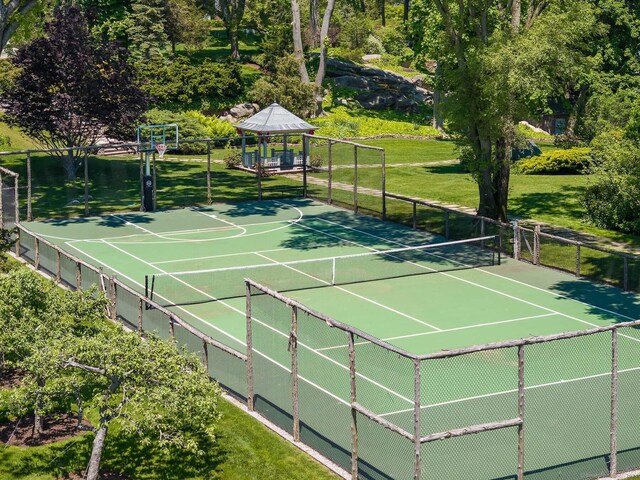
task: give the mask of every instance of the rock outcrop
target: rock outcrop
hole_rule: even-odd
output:
[[[396,73],[369,66],[361,66],[356,64],[329,58],[327,62],[327,77],[336,87],[351,90],[350,96],[359,102],[364,108],[376,110],[392,108],[401,111],[412,112],[417,111],[425,104],[432,103],[432,92],[425,88],[424,76],[420,76],[410,79]]]
[[[259,105],[255,103],[245,102],[234,106],[228,112],[224,112],[224,114],[218,117],[220,119],[228,121],[232,123],[236,123],[240,120],[251,116],[258,112],[260,109]]]

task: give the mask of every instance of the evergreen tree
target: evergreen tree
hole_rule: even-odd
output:
[[[169,5],[167,0],[134,0],[131,6],[132,12],[129,17],[127,31],[130,43],[131,43],[130,50],[136,59],[140,61],[148,61],[162,57],[166,50],[169,40],[168,36],[165,29],[165,21],[170,14],[169,9]]]

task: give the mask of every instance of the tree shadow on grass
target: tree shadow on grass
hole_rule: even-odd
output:
[[[526,218],[535,218],[541,215],[560,215],[569,217],[579,220],[584,216],[584,210],[579,202],[575,202],[575,198],[581,198],[586,188],[567,185],[563,185],[561,190],[553,192],[546,192],[526,193],[516,196],[511,196],[509,202],[509,213],[516,216]]]

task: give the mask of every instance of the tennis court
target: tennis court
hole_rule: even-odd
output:
[[[354,214],[310,200],[271,200],[149,213],[135,213],[22,223],[23,227],[104,271],[171,310],[202,332],[239,351],[246,352],[245,278],[250,278],[336,320],[349,325],[405,351],[419,355],[513,339],[603,327],[640,318],[640,302],[633,294],[499,256],[499,239],[490,236],[447,244],[442,238],[396,224]],[[589,478],[606,473],[610,423],[611,335],[594,335],[530,346],[525,373],[528,423],[526,469],[532,478]],[[427,361],[422,367],[420,431],[422,435],[512,418],[518,414],[518,357],[511,348]],[[301,319],[297,338],[301,387],[300,417],[310,430],[306,441],[346,467],[349,455],[349,355],[346,337],[319,322]],[[517,432],[504,429],[422,445],[422,478],[515,478]],[[414,362],[373,347],[365,338],[354,343],[358,362],[358,402],[389,422],[411,433],[415,420]],[[258,296],[253,304],[257,407],[273,417],[289,417],[289,313],[267,296]],[[620,397],[619,417],[629,421],[620,423],[618,443],[620,467],[638,465],[638,388],[640,384],[640,331],[622,328],[618,336]],[[413,478],[413,447],[379,425],[361,426],[360,471],[363,478]],[[333,437],[344,423],[348,427]]]

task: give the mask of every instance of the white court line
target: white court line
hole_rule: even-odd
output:
[[[232,253],[199,257],[185,258],[174,260],[167,260],[155,262],[150,262],[156,265],[170,263],[177,263],[197,260],[201,260],[217,258],[236,256],[250,255],[258,252],[248,252],[244,252]],[[279,251],[290,250],[286,248],[279,248],[275,249],[271,249],[258,251],[262,253],[268,252],[267,253]]]
[[[167,274],[175,280],[181,283],[206,297],[223,305],[240,314],[244,317],[246,313],[213,296],[174,276],[160,268],[155,266],[131,253],[105,241],[105,244],[133,258],[138,261],[158,270],[162,273]],[[356,375],[363,379],[397,397],[410,403],[413,403],[413,401],[375,381],[359,373]],[[298,344],[309,350],[319,356],[343,369],[349,371],[348,367],[344,365],[299,341]],[[282,336],[288,338],[287,335],[261,322],[257,318],[253,317],[252,318],[265,326],[273,330]],[[188,313],[192,313],[179,306],[176,307]],[[230,337],[233,338],[230,334],[226,334]],[[166,297],[165,300],[170,301]]]
[[[529,301],[483,285],[454,275],[411,262],[406,262],[436,273],[477,287],[534,307],[551,312],[559,315],[593,327],[599,327],[599,325],[534,303]],[[394,240],[385,239],[373,234],[323,219],[317,219],[344,228],[350,229],[388,242],[397,244],[402,246],[402,243]],[[344,241],[375,251],[380,251],[380,250],[331,234],[301,224],[304,228],[308,228],[337,238],[341,238]],[[602,310],[632,320],[630,317],[600,308]],[[460,263],[447,258],[446,256],[441,256],[434,254],[429,254],[456,263]],[[620,334],[622,336],[630,339],[634,341],[640,342],[640,339],[635,338]],[[596,308],[598,307],[580,301],[579,303]],[[483,269],[475,268],[485,273],[492,273]],[[495,275],[501,278],[509,280],[509,278],[499,275]]]
[[[424,332],[391,337],[382,338],[383,341],[389,341],[436,334],[475,328],[516,322],[557,315],[554,313],[548,313],[544,314],[499,321],[457,327],[430,332]],[[317,349],[319,351],[347,348],[347,345],[337,345],[335,346],[325,347]],[[363,341],[359,342],[355,342],[354,345],[363,345],[371,343],[370,341]]]
[[[441,329],[421,320],[380,303],[366,297],[350,291],[346,289],[316,277],[294,268],[290,265],[287,265],[277,261],[258,252],[252,252],[257,255],[277,265],[285,266],[287,268],[298,273],[323,283],[328,286],[332,287],[361,299],[365,301],[392,312],[398,315],[409,319],[431,328],[437,331],[441,330]]]
[[[480,268],[475,268],[475,270],[500,278],[528,287],[551,295],[567,299],[586,306],[600,310],[631,321],[637,320],[636,318],[630,317],[621,313],[612,311],[605,308],[575,299],[564,294],[536,286],[508,277]],[[400,242],[393,240],[384,238],[368,232],[344,225],[322,218],[315,218],[317,220],[348,229],[392,243],[402,246],[407,246]]]
[[[99,265],[102,265],[116,273],[119,276],[125,278],[134,284],[142,288],[145,288],[145,286],[127,275],[104,263],[74,245],[67,243],[68,246],[76,250],[85,256],[91,259]],[[177,308],[210,327],[246,347],[246,343],[212,324],[200,317],[180,306],[175,306]],[[226,306],[244,315],[243,312],[229,305]],[[170,303],[170,300],[160,295],[157,296]],[[103,243],[113,246],[107,242]]]
[[[247,233],[247,229],[243,227],[223,219],[214,214],[209,214],[196,209],[192,209],[192,211],[210,218],[223,223],[229,225],[233,228],[240,229],[242,232],[227,238],[232,238],[243,235]]]
[[[510,389],[512,390],[507,390],[474,396],[426,405],[421,406],[420,409],[426,409],[449,405],[474,400],[508,394],[517,393],[518,389]],[[567,380],[561,380],[525,387],[525,390],[529,390],[576,382],[586,380],[607,376],[607,377],[611,377],[611,372],[604,372],[606,373],[597,374],[581,377],[572,378]],[[385,413],[379,415],[382,417],[405,413],[413,412],[415,409],[404,409]],[[618,373],[625,373],[640,370],[640,366],[631,368],[619,370]]]

